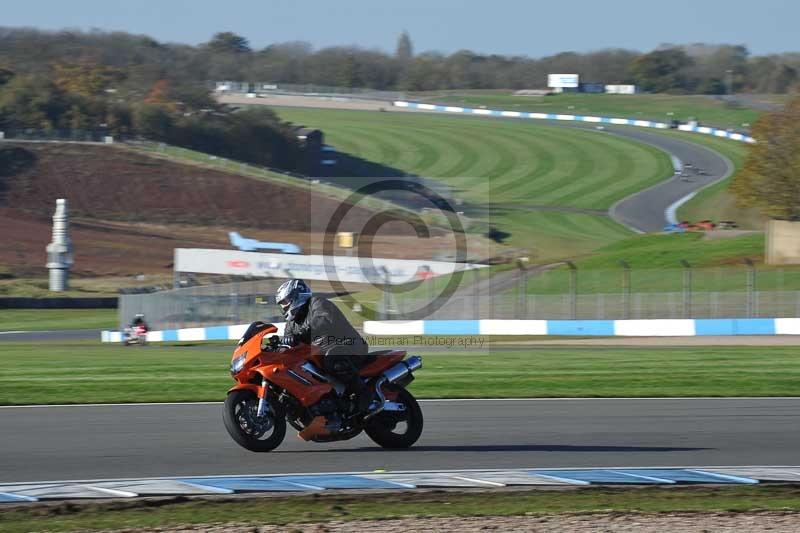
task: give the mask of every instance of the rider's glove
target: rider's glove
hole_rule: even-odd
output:
[[[295,346],[299,343],[298,340],[295,335],[288,334],[283,336],[282,342],[281,344],[289,346]]]

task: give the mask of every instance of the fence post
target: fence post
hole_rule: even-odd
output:
[[[519,271],[519,285],[518,289],[520,293],[518,301],[519,307],[517,314],[517,318],[526,318],[527,316],[527,258],[519,258],[517,264]]]
[[[630,319],[631,303],[630,298],[631,294],[630,271],[630,266],[625,260],[619,260],[619,264],[623,269],[622,283],[623,297],[623,319]]]
[[[577,267],[573,262],[567,261],[566,263],[569,269],[569,286],[570,308],[570,319],[577,319]]]
[[[479,287],[480,279],[480,269],[476,268],[473,272],[474,272],[473,288],[473,303],[474,319],[480,319],[480,291]]]
[[[684,269],[683,272],[683,285],[682,289],[683,293],[683,318],[691,318],[692,292],[692,272],[690,263],[683,258],[680,262]]]
[[[390,290],[391,292],[390,273],[386,267],[382,267],[383,272],[384,276],[383,295],[383,307],[381,315],[383,320],[388,320],[390,313],[390,305],[391,297]]]
[[[756,286],[755,273],[755,267],[753,263],[749,258],[745,258],[744,260],[748,268],[746,286],[747,284],[747,317],[753,317],[756,315],[755,310],[754,299]]]

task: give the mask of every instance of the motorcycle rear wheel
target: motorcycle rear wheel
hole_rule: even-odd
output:
[[[368,436],[377,444],[385,448],[410,448],[419,438],[423,429],[423,416],[420,406],[412,394],[402,387],[397,387],[397,402],[405,405],[406,410],[402,412],[381,412],[370,419],[364,429]],[[398,432],[398,426],[404,426],[404,431]]]
[[[256,416],[259,399],[252,390],[237,390],[229,394],[224,402],[223,415],[223,421],[226,429],[235,442],[247,449],[254,452],[268,452],[279,446],[285,438],[286,428],[285,416],[282,410],[271,404],[265,420],[259,420]]]

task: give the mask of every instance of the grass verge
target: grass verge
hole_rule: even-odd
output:
[[[41,531],[116,530],[124,528],[149,528],[181,525],[224,524],[280,525],[303,523],[404,518],[550,515],[567,513],[618,512],[662,513],[667,512],[741,512],[759,510],[800,510],[800,487],[778,485],[773,486],[745,487],[624,488],[600,487],[569,489],[545,489],[486,492],[452,492],[392,493],[390,506],[386,494],[346,494],[204,499],[174,498],[126,502],[16,506],[0,512],[0,529],[7,533]]]
[[[491,109],[584,115],[595,115],[660,121],[697,119],[705,125],[739,129],[756,121],[762,112],[751,108],[732,105],[710,96],[694,95],[641,94],[633,95],[587,94],[566,93],[544,97],[516,96],[509,94],[468,94],[431,97],[430,100],[439,103],[472,107],[484,106]]]
[[[629,397],[800,396],[800,355],[795,347],[770,347],[767,358],[762,347],[619,347],[573,346],[499,347],[478,343],[481,337],[443,337],[438,345],[408,350],[424,356],[425,364],[410,388],[419,398],[512,397]],[[233,383],[228,373],[230,347],[221,344],[132,347],[73,341],[47,344],[3,342],[0,346],[0,404],[220,401]],[[406,343],[418,342],[411,336]],[[394,343],[403,346],[402,338]]]
[[[638,235],[598,249],[593,255],[574,262],[578,269],[577,282],[577,294],[618,293],[623,292],[623,270],[619,261],[624,261],[631,266],[630,289],[634,293],[655,292],[670,292],[679,293],[683,290],[684,276],[681,260],[686,260],[692,267],[692,290],[696,292],[713,291],[746,292],[748,280],[745,260],[751,260],[757,265],[754,282],[759,291],[785,291],[800,290],[800,269],[789,266],[774,267],[762,264],[766,237],[760,233],[709,239],[702,233]],[[567,294],[570,286],[570,273],[568,267],[559,267],[531,277],[528,281],[527,288],[529,294]]]
[[[117,309],[2,309],[0,313],[0,331],[39,331],[56,330],[117,328],[118,318]]]

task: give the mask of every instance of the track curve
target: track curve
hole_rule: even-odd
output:
[[[735,169],[733,163],[725,156],[705,146],[685,140],[631,127],[604,125],[600,130],[597,125],[585,124],[548,124],[548,127],[569,128],[595,131],[599,134],[611,134],[655,147],[681,163],[705,171],[702,175],[691,173],[687,182],[676,174],[663,181],[645,189],[632,194],[616,202],[608,211],[608,215],[622,225],[641,233],[660,232],[668,222],[666,212],[668,208],[691,193],[695,193],[732,175]],[[565,211],[569,208],[548,207],[544,209],[560,210]]]
[[[611,133],[651,145],[665,152],[685,165],[689,164],[694,168],[702,170],[706,173],[702,175],[692,174],[687,178],[691,181],[686,181],[677,174],[663,182],[633,194],[614,204],[609,211],[610,216],[619,222],[637,231],[646,232],[661,231],[668,222],[665,214],[668,208],[690,194],[696,192],[730,176],[734,171],[734,166],[728,158],[709,148],[687,141],[644,131],[619,128],[608,128]]]
[[[227,435],[221,421],[221,404],[196,404],[12,407],[0,408],[0,482],[233,474],[307,473],[350,471],[550,467],[631,466],[743,465],[796,464],[796,444],[800,438],[800,398],[775,399],[643,399],[422,401],[427,424],[417,447],[402,451],[382,450],[362,435],[349,442],[329,444],[302,443],[291,434],[276,452],[256,455],[237,446]]]

